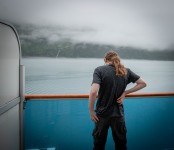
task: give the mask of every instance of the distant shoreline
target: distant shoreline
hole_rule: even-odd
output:
[[[27,58],[25,59],[30,58],[28,59],[32,58],[36,58],[34,59],[40,58],[38,59],[47,58],[62,59],[103,59],[103,57],[98,58],[100,57],[57,57],[43,56],[22,56],[22,60],[23,59]],[[174,61],[174,60],[168,60],[164,59],[166,60],[163,60],[159,59],[161,60],[157,59],[143,59],[129,58],[121,58],[124,60],[140,60],[144,61],[142,60],[149,61],[147,60],[152,61]]]

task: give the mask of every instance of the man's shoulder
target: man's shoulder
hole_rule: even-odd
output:
[[[101,66],[99,66],[94,69],[99,69],[99,70],[103,68],[105,66],[103,65]]]
[[[125,68],[127,72],[127,78],[129,76],[131,72],[130,68]]]
[[[128,74],[131,74],[132,72],[133,71],[129,68],[126,68]]]
[[[102,66],[98,66],[98,67],[94,69],[100,71],[107,69],[105,68],[109,68],[108,67],[107,65],[103,65]]]

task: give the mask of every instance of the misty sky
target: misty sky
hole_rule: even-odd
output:
[[[47,37],[50,41],[54,41],[59,40],[60,36],[66,38],[70,38],[75,41],[91,42],[95,43],[108,44],[112,44],[118,46],[131,46],[149,49],[149,50],[158,49],[166,49],[172,47],[174,48],[174,10],[173,8],[174,4],[174,0],[0,0],[0,19],[10,22],[20,23],[21,25],[27,23],[42,26],[53,26],[55,30],[47,30],[44,28],[41,30],[35,31],[31,34],[36,37],[41,35]],[[59,27],[57,31],[55,27]]]

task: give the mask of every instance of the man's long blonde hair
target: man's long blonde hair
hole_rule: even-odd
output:
[[[113,66],[114,65],[116,71],[116,75],[121,76],[126,76],[127,72],[127,71],[123,64],[121,64],[120,57],[118,55],[115,51],[110,51],[106,53],[105,56],[105,61],[109,61],[112,62]]]

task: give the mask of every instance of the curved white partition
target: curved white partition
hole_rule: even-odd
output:
[[[20,148],[20,95],[20,46],[18,37],[15,30],[12,26],[7,24],[0,21],[0,150],[19,150]]]

